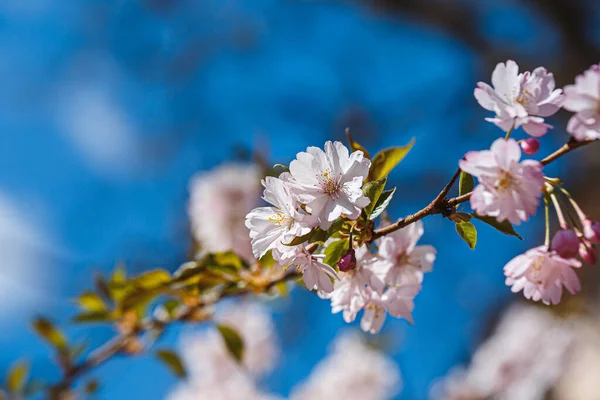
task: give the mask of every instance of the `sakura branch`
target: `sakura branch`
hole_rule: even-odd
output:
[[[42,387],[52,399],[61,399],[71,394],[78,380],[98,366],[118,355],[135,355],[151,347],[169,326],[178,323],[213,322],[213,307],[228,298],[248,295],[285,296],[288,281],[298,281],[331,303],[332,313],[340,313],[349,324],[362,312],[360,327],[373,335],[381,330],[387,314],[413,322],[414,299],[423,287],[425,274],[431,272],[438,253],[432,246],[418,244],[424,232],[423,218],[439,213],[453,222],[460,237],[474,250],[477,240],[475,221],[488,224],[505,234],[520,237],[513,226],[530,220],[537,212],[542,198],[546,207],[546,241],[505,264],[506,283],[513,292],[523,291],[524,297],[547,304],[559,304],[564,288],[574,295],[581,287],[575,269],[596,261],[596,244],[600,243],[600,223],[591,220],[570,194],[561,178],[545,176],[544,166],[600,138],[600,66],[593,66],[563,90],[555,88],[554,76],[542,67],[521,74],[515,61],[498,64],[492,75],[492,86],[479,82],[474,95],[481,106],[495,115],[487,120],[503,130],[488,150],[467,152],[449,182],[427,206],[411,215],[392,222],[386,213],[397,189],[387,187],[387,176],[408,154],[414,143],[385,149],[373,156],[348,134],[349,148],[340,142],[326,142],[323,148],[309,147],[280,171],[262,166],[230,165],[193,178],[189,214],[195,243],[190,260],[173,273],[156,269],[128,278],[120,268],[108,279],[98,277],[95,290],[86,292],[77,299],[82,312],[74,318],[75,322],[109,324],[117,328],[117,336],[95,351],[81,351],[47,320],[36,320],[35,327],[39,334],[56,349],[57,360],[63,371],[60,381]],[[572,137],[560,149],[540,161],[524,157],[537,154],[540,139],[554,127],[546,121],[562,107],[574,113],[565,129]],[[215,325],[232,356],[241,359],[243,343],[234,328]],[[174,352],[162,352],[156,355],[182,377],[186,373]],[[12,370],[11,377],[21,377],[9,393],[23,396],[26,386],[20,370]],[[550,207],[554,208],[561,228],[550,241]],[[264,205],[258,203],[260,176],[262,180]],[[457,181],[460,189],[457,197],[447,198]],[[473,212],[460,211],[459,206],[468,201]],[[514,140],[521,130],[531,137]]]

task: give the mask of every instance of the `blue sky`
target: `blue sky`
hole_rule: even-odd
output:
[[[27,356],[34,362],[34,373],[46,378],[56,377],[48,351],[30,331],[28,321],[40,312],[67,324],[75,294],[92,284],[92,271],[110,271],[116,261],[126,261],[134,272],[158,266],[174,269],[184,260],[189,243],[185,210],[188,180],[195,172],[234,158],[236,146],[268,148],[272,162],[287,162],[308,145],[322,146],[325,140],[342,139],[344,126],[350,126],[370,150],[416,141],[414,149],[389,179],[398,189],[391,212],[396,218],[417,210],[432,198],[454,171],[458,159],[468,150],[486,148],[500,132],[482,119],[487,116],[471,96],[476,80],[489,80],[490,73],[474,51],[442,32],[407,19],[392,19],[351,3],[334,2],[244,1],[183,1],[161,10],[141,1],[79,1],[74,5],[61,2],[7,0],[0,9],[0,216],[4,226],[0,231],[4,263],[0,268],[0,287],[5,305],[0,313],[0,364],[4,370],[16,357]],[[389,319],[381,335],[393,344],[387,349],[401,367],[404,383],[401,399],[425,399],[430,381],[466,359],[472,346],[481,338],[487,321],[511,295],[503,283],[502,265],[519,252],[540,242],[542,233],[535,223],[517,228],[527,242],[502,236],[483,226],[475,253],[455,236],[453,223],[437,217],[426,219],[424,242],[438,248],[438,260],[416,301],[415,326]],[[278,368],[264,384],[274,392],[286,394],[326,352],[327,345],[344,324],[340,315],[331,315],[328,303],[305,291],[295,289],[290,298],[271,303],[285,351]],[[519,42],[510,58],[517,60],[535,50],[542,65],[561,42],[551,26],[526,8],[507,5],[482,7],[482,32],[498,46]],[[175,381],[154,360],[142,357],[116,360],[95,373],[104,383],[100,399],[162,398]],[[69,327],[71,336],[83,334],[90,343],[98,343],[112,334],[109,328],[85,330]],[[554,130],[542,146],[541,155],[567,138],[561,129]],[[166,335],[164,345],[176,343],[177,331]]]

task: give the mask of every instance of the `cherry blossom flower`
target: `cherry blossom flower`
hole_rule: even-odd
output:
[[[577,76],[574,85],[569,85],[564,88],[565,95],[564,108],[576,114],[571,117],[567,126],[567,131],[578,140],[594,140],[600,138],[600,64],[591,67],[581,75]]]
[[[290,163],[290,171],[296,188],[295,192],[302,203],[306,204],[308,211],[317,218],[321,229],[328,229],[334,221],[343,214],[350,219],[357,219],[363,207],[367,206],[370,200],[362,194],[362,185],[369,172],[370,160],[364,157],[362,151],[356,151],[350,154],[347,148],[341,143],[327,141],[325,145],[325,151],[315,147],[309,147],[306,152],[298,153],[297,158]]]
[[[596,221],[593,221],[586,217],[585,216],[582,220],[583,229],[584,237],[592,243],[599,244],[600,242],[600,222]]]
[[[519,74],[519,67],[514,61],[510,60],[505,63],[498,63],[492,74],[493,88],[484,82],[480,82],[474,92],[475,98],[484,109],[497,113],[495,118],[486,118],[486,120],[495,124],[506,132],[514,128],[523,127],[524,131],[530,135],[536,137],[544,136],[552,126],[545,123],[543,118],[553,115],[559,110],[562,99],[562,89],[555,89],[555,82],[553,74],[548,72],[542,67],[536,68],[532,73],[526,72]]]
[[[189,189],[190,195],[188,206],[188,213],[191,223],[192,234],[203,252],[211,253],[232,250],[249,260],[253,258],[247,230],[244,226],[244,219],[247,213],[258,205],[260,194],[260,175],[259,170],[255,165],[230,163],[222,165],[210,171],[197,173],[190,181]]]
[[[326,293],[331,293],[334,289],[334,285],[331,279],[335,280],[339,279],[334,268],[318,260],[323,257],[325,257],[320,255],[316,256],[307,251],[304,246],[300,246],[301,251],[295,256],[294,263],[298,270],[302,272],[304,281],[307,288],[310,290],[316,289]]]
[[[241,365],[231,356],[225,345],[221,336],[216,329],[209,329],[185,335],[181,338],[181,353],[191,380],[197,383],[208,384],[221,382],[235,374],[240,373],[254,377],[261,377],[272,370],[279,354],[272,317],[266,308],[258,303],[250,302],[238,302],[240,303],[229,304],[222,309],[218,309],[215,319],[218,323],[233,327],[244,340],[244,357]]]
[[[465,368],[453,368],[444,379],[434,384],[430,393],[432,400],[499,399],[513,399],[544,400],[549,390],[563,374],[571,353],[574,337],[573,327],[539,307],[517,305],[513,305],[503,315],[492,336],[485,341],[476,351],[469,366]]]
[[[364,307],[364,313],[361,322],[361,329],[372,334],[378,333],[383,325],[387,313],[397,318],[404,318],[412,324],[413,322],[411,311],[414,309],[414,298],[421,289],[421,285],[417,283],[388,288],[382,296],[375,291],[371,291],[368,299]]]
[[[280,258],[286,258],[285,253],[293,250],[287,245],[297,236],[301,236],[310,232],[311,228],[306,221],[308,216],[300,210],[300,205],[292,194],[288,182],[289,174],[283,173],[280,178],[268,177],[263,181],[264,190],[263,199],[275,207],[261,207],[253,209],[246,217],[246,226],[250,231],[250,237],[252,241],[252,248],[255,258],[261,258],[269,250],[276,249],[283,254]]]
[[[377,241],[379,248],[379,256],[383,261],[388,263],[389,267],[385,280],[387,284],[394,286],[398,286],[404,283],[422,283],[424,272],[430,272],[436,257],[436,250],[430,245],[416,246],[423,234],[424,230],[422,221],[416,222],[385,236]]]
[[[394,398],[401,390],[401,380],[399,368],[392,360],[379,351],[369,346],[361,339],[359,335],[346,333],[336,338],[329,355],[314,367],[309,377],[306,381],[294,388],[290,397],[293,400],[318,400],[322,399],[335,400],[385,400]]]
[[[580,290],[580,281],[573,269],[581,267],[581,262],[575,259],[566,259],[559,256],[556,252],[550,251],[544,246],[539,246],[528,251],[524,254],[517,256],[504,267],[504,271],[506,278],[506,284],[511,287],[511,292],[516,293],[522,290],[525,297],[534,301],[541,301],[545,304],[558,304],[562,298],[563,285],[572,295]]]
[[[332,313],[335,314],[342,311],[344,320],[348,323],[354,321],[358,313],[362,310],[373,291],[382,293],[385,287],[384,278],[387,270],[387,266],[380,262],[379,258],[368,250],[367,246],[362,246],[355,250],[356,266],[347,272],[339,272],[340,279],[334,282],[334,290],[330,293],[318,293],[322,298],[331,299]]]
[[[529,217],[534,214],[538,205],[544,181],[541,164],[533,160],[526,160],[519,162],[521,155],[520,147],[514,139],[501,139],[494,141],[490,150],[467,153],[464,159],[459,162],[460,168],[464,171],[478,178],[479,182],[470,198],[471,207],[480,215],[496,217],[499,222],[507,219],[514,224],[518,224],[522,221],[527,221]]]

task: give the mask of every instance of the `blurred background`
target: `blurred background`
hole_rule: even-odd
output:
[[[575,76],[600,60],[600,4],[594,0],[431,0],[347,1],[254,0],[143,0],[95,1],[3,0],[0,4],[0,316],[0,375],[18,358],[26,357],[33,362],[33,374],[51,380],[58,376],[47,347],[31,332],[30,319],[41,313],[66,326],[70,337],[83,335],[90,344],[101,343],[113,334],[110,328],[83,329],[69,325],[75,295],[92,286],[93,272],[109,272],[120,261],[133,273],[157,266],[175,270],[188,256],[192,244],[187,213],[189,178],[226,161],[249,159],[258,151],[270,164],[287,163],[309,145],[320,146],[327,140],[343,140],[345,126],[371,152],[417,138],[415,147],[389,180],[398,187],[390,212],[395,219],[423,207],[451,177],[459,159],[469,150],[486,148],[501,132],[483,119],[490,115],[473,100],[476,81],[489,81],[494,65],[513,58],[525,71],[543,65],[555,74],[558,88],[573,82]],[[436,216],[426,219],[423,243],[436,246],[439,258],[416,300],[415,326],[390,318],[376,341],[400,367],[403,383],[399,399],[428,399],[432,384],[457,364],[467,364],[506,304],[518,298],[504,284],[502,266],[517,254],[543,242],[542,218],[516,229],[526,240],[522,242],[482,226],[474,253],[455,235],[453,224]],[[345,325],[340,315],[331,315],[329,302],[298,288],[288,298],[269,303],[282,350],[277,367],[262,384],[271,392],[285,397],[327,352],[327,346]],[[176,381],[150,356],[131,359],[117,359],[93,373],[103,383],[97,399],[162,399],[171,391]],[[547,175],[568,177],[566,183],[592,217],[599,218],[599,148],[591,147],[548,167]],[[594,267],[584,268],[584,294],[564,307],[589,318],[596,319],[598,274]],[[556,128],[544,138],[539,155],[546,155],[568,138],[564,129],[569,114],[563,111],[549,120]],[[165,337],[164,344],[176,345],[180,331],[174,330]]]

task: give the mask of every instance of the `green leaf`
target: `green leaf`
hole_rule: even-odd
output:
[[[477,231],[475,227],[471,222],[464,221],[456,224],[456,230],[459,235],[469,246],[473,251],[476,245],[477,239]]]
[[[306,242],[310,239],[314,232],[314,230],[311,230],[310,232],[304,235],[297,237],[296,237],[289,243],[282,243],[287,246],[295,246]]]
[[[474,185],[474,181],[473,177],[469,174],[463,171],[462,170],[460,174],[459,187],[459,195],[463,195],[472,192]]]
[[[340,217],[334,221],[330,227],[327,231],[327,236],[328,238],[340,231],[346,221],[344,218]]]
[[[44,339],[53,346],[60,350],[66,349],[67,343],[66,338],[63,333],[54,326],[48,319],[41,317],[38,318],[33,321],[33,326],[36,332]]]
[[[410,150],[415,143],[414,137],[406,146],[394,147],[382,150],[373,158],[369,176],[369,181],[378,180],[386,177],[402,160]]]
[[[324,263],[329,265],[334,268],[337,268],[337,264],[343,255],[345,255],[348,250],[349,246],[349,239],[343,239],[335,241],[328,245],[324,252],[325,256]]]
[[[135,285],[144,289],[153,289],[161,286],[171,281],[171,275],[165,270],[161,269],[158,269],[145,272],[134,279]]]
[[[105,303],[101,297],[97,294],[92,292],[84,292],[77,300],[78,305],[82,310],[90,312],[98,312],[105,311],[107,307]]]
[[[6,381],[6,387],[10,393],[21,393],[23,390],[27,381],[30,367],[29,364],[23,361],[17,361],[11,369],[7,372]]]
[[[512,224],[507,220],[502,221],[504,222],[498,222],[495,217],[483,216],[478,215],[475,213],[473,213],[472,216],[477,219],[493,227],[499,231],[505,234],[510,236],[514,236],[523,241],[523,239],[515,230]]]
[[[370,202],[363,210],[365,216],[367,217],[371,214],[385,187],[386,182],[386,178],[370,181],[364,184],[363,189],[363,195],[369,198]]]
[[[371,158],[370,153],[363,146],[358,143],[354,141],[350,133],[350,129],[346,127],[346,135],[352,152],[357,151],[362,151],[365,157],[369,159]]]
[[[227,349],[232,356],[238,363],[242,362],[244,351],[244,342],[236,330],[226,325],[217,324],[217,328],[221,335],[223,339]]]
[[[371,220],[373,220],[382,214],[389,205],[391,201],[396,190],[395,186],[393,189],[383,191],[379,197],[373,209],[369,218]]]
[[[212,254],[212,260],[217,264],[223,266],[228,266],[238,270],[242,269],[245,266],[242,260],[235,252],[231,251],[227,251],[225,252],[221,252]]]
[[[112,314],[107,311],[94,311],[90,312],[86,312],[75,315],[71,320],[76,323],[100,323],[109,322],[113,320]]]
[[[156,355],[158,359],[164,363],[177,377],[184,378],[186,374],[185,368],[180,358],[176,353],[171,350],[166,349],[156,350]]]
[[[309,243],[318,243],[323,244],[328,238],[328,232],[326,231],[321,230],[320,228],[316,228],[311,236],[309,240]]]

